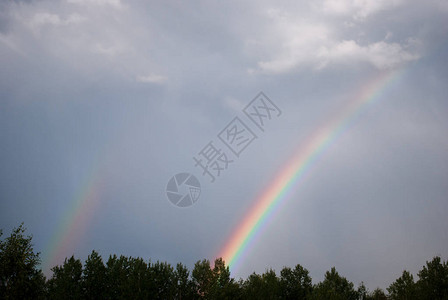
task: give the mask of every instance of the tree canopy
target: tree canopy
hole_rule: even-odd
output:
[[[448,299],[448,263],[437,256],[427,262],[417,274],[419,280],[415,281],[413,275],[406,270],[387,289],[388,295],[379,287],[370,293],[362,281],[355,290],[353,283],[338,273],[335,267],[326,272],[323,282],[313,284],[308,270],[298,263],[294,268],[284,267],[278,275],[273,269],[268,269],[262,274],[253,273],[244,280],[232,278],[229,268],[221,258],[216,259],[212,265],[207,259],[197,261],[191,272],[180,262],[174,267],[166,262],[152,262],[140,258],[112,255],[104,262],[99,253],[93,250],[84,263],[73,256],[64,260],[63,264],[52,268],[53,275],[47,281],[39,268],[40,254],[33,251],[32,236],[25,235],[25,228],[22,223],[18,228],[13,229],[11,235],[0,242],[0,299],[217,299],[264,299],[351,300],[377,300]]]

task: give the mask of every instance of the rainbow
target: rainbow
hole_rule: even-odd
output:
[[[254,242],[268,221],[273,216],[280,206],[293,192],[297,186],[318,160],[339,137],[354,123],[368,106],[382,95],[386,88],[398,79],[403,72],[401,68],[398,70],[384,72],[376,76],[360,89],[344,109],[322,127],[321,127],[304,142],[276,176],[274,181],[255,199],[254,204],[242,220],[228,239],[216,257],[221,257],[232,270],[236,268],[240,262],[243,255]]]
[[[94,213],[99,204],[100,197],[103,190],[103,180],[98,166],[93,166],[90,171],[86,181],[82,186],[82,188],[77,194],[71,202],[71,204],[64,215],[62,216],[61,221],[47,246],[46,255],[43,260],[43,267],[45,275],[50,275],[49,270],[57,265],[62,264],[65,258],[71,256],[82,238],[87,231],[87,228],[94,216]]]

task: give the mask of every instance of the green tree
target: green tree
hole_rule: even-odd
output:
[[[250,275],[248,277],[244,282],[243,285],[243,297],[244,299],[253,300],[264,299],[263,289],[264,283],[262,277],[254,272]]]
[[[150,266],[141,258],[135,258],[129,257],[127,260],[127,272],[128,276],[127,281],[127,289],[126,297],[130,299],[147,299],[150,295],[151,297],[159,295],[159,291],[153,290],[151,292],[151,288],[157,283],[151,286],[149,283],[150,279]]]
[[[22,223],[18,228],[14,228],[10,236],[4,240],[0,240],[0,297],[4,299],[38,299],[44,297],[45,289],[45,278],[41,270],[37,268],[40,263],[39,253],[34,253],[32,241],[32,236],[24,236],[26,229]],[[0,231],[0,238],[3,232]]]
[[[275,271],[271,269],[269,269],[263,274],[262,275],[263,282],[262,291],[264,295],[264,299],[278,299],[280,296],[280,283],[279,279],[276,275]]]
[[[165,262],[160,262],[158,261],[150,266],[150,273],[149,280],[153,288],[150,294],[150,298],[161,299],[172,299],[175,292],[175,279],[173,267],[169,264]]]
[[[81,299],[82,293],[82,264],[80,260],[76,259],[72,256],[69,260],[65,259],[65,260],[62,266],[56,266],[52,268],[53,274],[52,278],[48,282],[48,291],[50,299]]]
[[[237,299],[241,297],[241,293],[239,285],[235,282],[233,278],[231,278],[230,273],[229,267],[225,267],[225,263],[221,258],[215,259],[214,267],[212,271],[213,277],[211,290],[209,298],[214,299]]]
[[[419,279],[416,285],[419,299],[430,299],[435,300],[448,299],[448,266],[447,262],[442,262],[440,257],[435,256],[432,261],[426,263],[422,270],[418,272]]]
[[[387,289],[389,296],[391,300],[411,300],[416,299],[416,287],[414,282],[413,275],[408,272],[409,271],[404,270],[401,276],[390,285]]]
[[[366,298],[369,300],[387,300],[387,297],[383,290],[381,288],[377,288]]]
[[[204,260],[196,262],[194,268],[192,272],[192,276],[193,288],[195,292],[200,298],[209,299],[209,294],[213,285],[213,272],[210,266],[209,260],[204,259]]]
[[[368,290],[365,285],[364,282],[361,282],[358,287],[357,291],[358,295],[358,299],[361,300],[368,300]]]
[[[107,298],[112,299],[128,299],[129,295],[128,289],[129,285],[129,265],[127,257],[121,255],[118,259],[116,255],[111,255],[106,263],[106,292]]]
[[[293,270],[289,267],[285,267],[281,270],[280,275],[280,287],[281,291],[282,299],[306,299],[311,294],[312,290],[312,280],[309,275],[309,271],[298,264]]]
[[[243,284],[243,299],[278,299],[281,297],[280,288],[280,281],[276,274],[274,270],[270,269],[261,275],[255,273],[251,274]]]
[[[100,299],[104,298],[106,285],[106,267],[105,267],[101,257],[94,249],[86,260],[85,265],[83,272],[83,277],[84,295],[85,299]]]
[[[193,299],[194,294],[193,293],[193,287],[192,283],[189,278],[189,270],[182,263],[178,263],[175,270],[174,271],[174,298],[180,300]]]
[[[313,289],[312,299],[341,300],[358,300],[358,293],[354,289],[354,285],[345,278],[340,276],[334,267],[331,270],[326,272],[324,280],[315,286],[314,291]]]

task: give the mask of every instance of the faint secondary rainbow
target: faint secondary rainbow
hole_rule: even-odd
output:
[[[94,165],[91,169],[89,174],[81,189],[73,199],[58,225],[45,253],[44,264],[44,271],[48,271],[55,266],[61,264],[65,258],[73,255],[76,246],[87,231],[87,228],[90,223],[96,209],[99,203],[101,193],[103,189],[103,182],[100,170],[98,165]]]
[[[228,266],[233,269],[236,268],[243,254],[254,241],[256,236],[260,233],[263,227],[279,206],[296,187],[301,180],[308,172],[327,149],[359,116],[373,101],[379,98],[386,88],[392,83],[398,79],[403,72],[402,70],[398,70],[382,73],[371,80],[359,90],[345,108],[331,120],[321,127],[304,142],[276,176],[273,181],[255,201],[253,206],[238,225],[219,253],[217,257],[222,257]]]

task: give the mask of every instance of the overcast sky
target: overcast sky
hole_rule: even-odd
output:
[[[356,285],[363,280],[370,289],[387,287],[406,268],[414,274],[436,254],[447,260],[448,256],[448,1],[391,0],[245,1],[128,1],[113,0],[17,1],[0,2],[0,223],[5,235],[24,221],[43,260],[43,269],[48,276],[51,263],[61,263],[64,257],[73,255],[84,260],[94,248],[106,258],[111,253],[186,264],[190,269],[198,259],[213,259],[259,195],[308,137],[339,112],[369,81],[383,72],[402,70],[401,74],[326,151],[257,238],[233,276],[246,278],[253,270],[260,273],[271,267],[276,270],[299,263],[308,269],[316,284],[332,266]],[[211,141],[221,148],[218,133],[237,115],[259,137],[236,158],[220,176],[212,184],[192,159]],[[183,172],[194,174],[201,183],[202,191],[197,203],[187,208],[179,208],[169,202],[164,189],[172,175]],[[243,113],[243,108],[262,90],[283,112],[278,118],[273,118],[262,133]],[[77,208],[84,199],[83,209]]]

